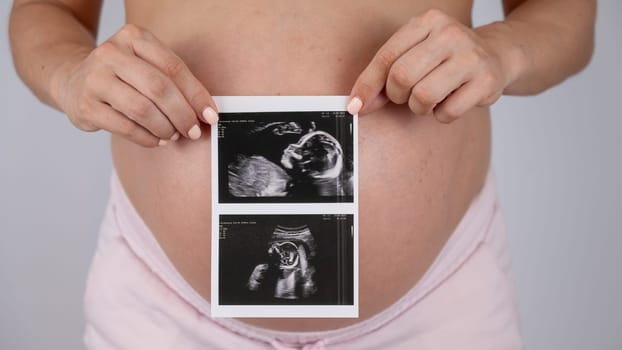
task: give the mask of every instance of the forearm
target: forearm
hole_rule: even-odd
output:
[[[9,31],[13,57],[17,71],[21,78],[41,101],[55,108],[59,108],[56,94],[63,89],[60,79],[64,73],[78,62],[86,57],[94,47],[96,42],[94,29],[89,30],[86,25],[77,18],[71,9],[61,4],[43,1],[15,3],[10,18]]]
[[[595,5],[595,1],[589,0],[529,0],[510,10],[504,21],[492,23],[476,29],[480,36],[499,49],[499,53],[509,73],[509,84],[504,90],[504,94],[513,95],[526,95],[535,94],[561,82],[587,65],[593,52]]]

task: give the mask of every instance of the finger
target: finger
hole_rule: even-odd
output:
[[[402,104],[408,101],[412,88],[422,79],[436,68],[449,56],[450,52],[446,47],[438,45],[432,40],[427,39],[422,42],[408,51],[396,61],[391,68],[387,79],[386,88],[386,94],[391,101],[397,104]]]
[[[96,123],[97,126],[110,132],[121,136],[143,147],[156,147],[161,144],[160,139],[152,134],[146,129],[104,103],[96,103],[93,107],[93,111],[98,117]]]
[[[372,101],[368,103],[360,110],[359,115],[370,114],[378,110],[379,110],[386,105],[389,101],[389,100],[383,90],[382,92],[375,97]]]
[[[194,75],[180,57],[167,48],[154,36],[149,37],[149,35],[145,38],[137,39],[131,42],[135,54],[158,68],[173,80],[194,110],[197,116],[207,123],[214,124],[218,121],[217,106],[208,91]]]
[[[192,139],[200,139],[201,133],[196,114],[172,80],[158,69],[140,58],[135,56],[118,53],[120,54],[113,54],[111,58],[112,68],[115,74],[122,80],[148,98],[157,106],[181,134]]]
[[[389,71],[395,61],[412,47],[416,45],[427,37],[431,28],[414,20],[401,28],[380,48],[370,63],[359,76],[354,85],[350,94],[350,100],[348,111],[352,114],[357,114],[361,108],[368,104],[384,89]]]
[[[437,120],[444,123],[449,123],[454,121],[459,118],[475,106],[487,95],[483,90],[480,83],[475,80],[472,80],[465,84],[454,92],[444,101],[437,106],[434,110],[434,115]]]
[[[422,116],[430,114],[435,106],[435,104],[434,103],[430,104],[422,104],[415,95],[414,87],[411,91],[411,94],[409,98],[408,103],[409,108],[415,115]]]
[[[457,89],[467,81],[470,75],[469,71],[461,63],[459,59],[454,58],[446,61],[433,70],[413,87],[409,102],[410,109],[416,114],[424,114],[429,113],[434,106],[441,102],[455,90]]]
[[[171,139],[176,132],[175,128],[166,116],[157,108],[153,102],[125,83],[114,75],[101,77],[103,83],[99,86],[105,86],[105,89],[101,89],[98,93],[102,101],[108,104],[113,108],[145,128],[160,139],[167,140]]]

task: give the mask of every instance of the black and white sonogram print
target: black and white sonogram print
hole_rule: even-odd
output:
[[[353,117],[346,112],[257,112],[255,113],[221,113],[218,128],[219,202],[223,203],[346,202],[353,202]]]
[[[224,305],[353,305],[354,282],[353,267],[354,256],[353,245],[353,214],[323,214],[321,215],[220,215],[219,224],[219,304]]]

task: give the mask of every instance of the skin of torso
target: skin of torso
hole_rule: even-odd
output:
[[[434,6],[467,25],[471,23],[471,1],[454,0],[434,1],[265,1],[180,1],[126,0],[126,21],[149,30],[184,60],[194,74],[213,95],[348,95],[355,80],[384,42],[411,18]],[[244,322],[267,328],[292,331],[327,330],[349,325],[370,317],[388,307],[415,285],[433,261],[482,186],[489,166],[490,150],[490,118],[488,108],[475,108],[451,124],[443,124],[428,116],[416,116],[406,107],[390,104],[378,111],[361,117],[359,123],[359,241],[359,277],[360,317],[356,319],[240,319]],[[143,148],[114,135],[111,144],[114,164],[128,197],[178,271],[206,300],[210,301],[211,199],[210,146],[209,126],[203,124],[203,136],[198,142],[185,139],[154,149]]]

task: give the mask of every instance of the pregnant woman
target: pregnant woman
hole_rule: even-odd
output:
[[[592,54],[595,0],[503,0],[506,19],[475,28],[471,24],[472,0],[327,1],[243,0],[125,0],[126,25],[99,45],[95,44],[102,0],[15,0],[10,20],[11,45],[18,73],[41,101],[66,113],[71,123],[83,131],[110,131],[114,167],[109,204],[87,285],[85,342],[90,349],[284,349],[295,348],[364,349],[516,349],[522,348],[509,271],[509,259],[490,169],[490,106],[501,94],[524,95],[539,93],[584,68]],[[218,108],[211,95],[350,95],[348,111],[361,114],[359,125],[360,253],[359,270],[360,318],[305,319],[301,318],[219,319],[210,317],[210,137],[209,128],[218,120]]]

